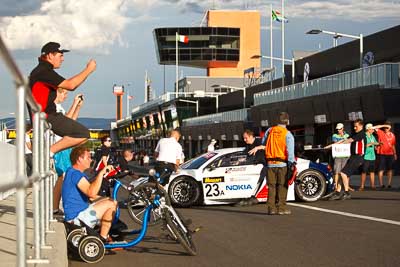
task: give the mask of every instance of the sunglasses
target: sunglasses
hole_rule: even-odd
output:
[[[106,139],[105,141],[109,142],[113,141],[111,139]]]

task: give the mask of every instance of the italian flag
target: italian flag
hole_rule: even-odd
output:
[[[279,11],[275,10],[273,10],[271,16],[272,14],[272,19],[275,21],[281,22],[288,23],[288,19],[282,16],[282,15]]]
[[[188,43],[189,41],[189,40],[188,36],[182,35],[177,34],[176,36],[176,40],[183,43]]]

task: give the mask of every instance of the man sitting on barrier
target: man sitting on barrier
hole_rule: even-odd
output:
[[[103,241],[107,240],[109,231],[113,220],[117,205],[117,202],[106,198],[101,199],[92,203],[89,202],[89,199],[96,199],[103,177],[107,171],[113,170],[113,166],[108,166],[99,172],[93,181],[89,183],[88,178],[83,172],[90,167],[92,159],[88,148],[80,146],[73,149],[70,156],[72,167],[67,170],[62,187],[62,195],[65,218],[65,221],[80,225],[82,222],[88,226],[93,228],[96,225],[100,224],[100,235]]]

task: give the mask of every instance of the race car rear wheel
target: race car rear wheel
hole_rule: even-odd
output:
[[[310,202],[316,201],[322,197],[325,193],[327,188],[326,180],[323,175],[319,172],[315,170],[310,169],[303,172],[297,177],[295,185],[295,191],[298,198],[303,201]]]
[[[179,177],[170,182],[168,189],[169,194],[171,201],[171,203],[177,206],[182,207],[189,207],[197,203],[199,200],[201,193],[199,185],[195,180],[189,177],[183,176],[184,177]]]

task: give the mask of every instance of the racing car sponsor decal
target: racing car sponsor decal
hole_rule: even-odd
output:
[[[213,184],[208,184],[204,185],[204,187],[206,192],[206,196],[209,197],[217,197],[225,195],[224,191],[220,189],[220,188],[219,184],[215,183]]]
[[[244,166],[242,167],[235,167],[227,168],[225,171],[225,173],[239,172],[243,172],[246,171],[246,167]]]
[[[239,182],[248,181],[251,179],[248,177],[232,177],[227,179],[229,180],[227,181],[232,182]]]
[[[203,183],[217,183],[224,182],[224,177],[222,176],[218,177],[204,177],[203,179]]]
[[[253,187],[249,184],[233,184],[231,185],[226,185],[226,190],[234,191],[241,190],[251,190],[252,188]]]

